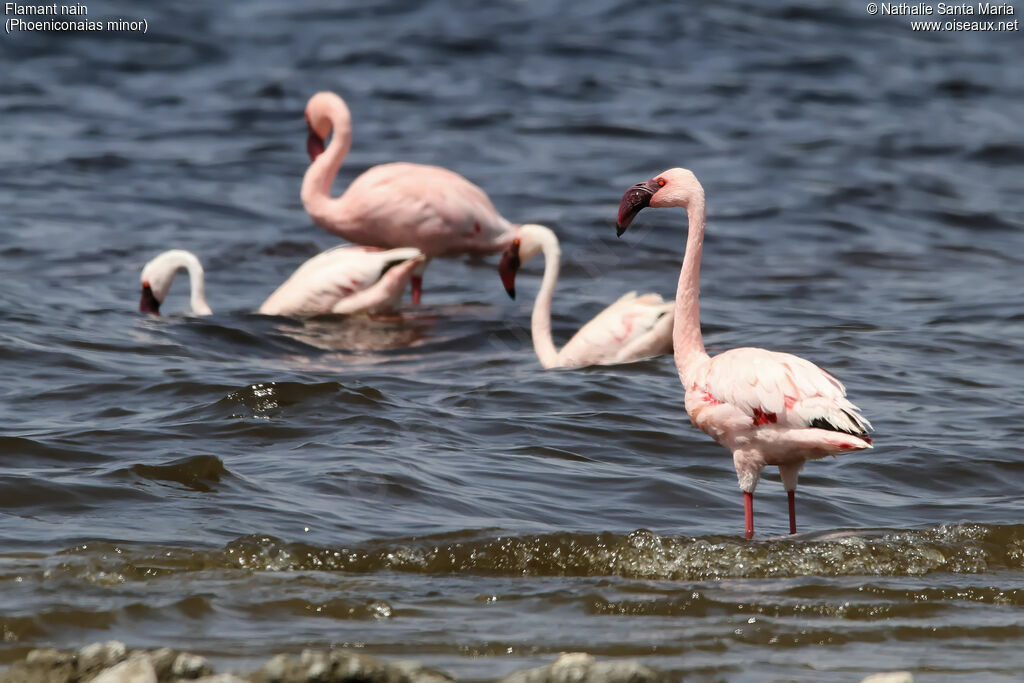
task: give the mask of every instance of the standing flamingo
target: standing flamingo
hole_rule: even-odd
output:
[[[423,263],[422,253],[413,247],[384,251],[346,245],[327,250],[306,261],[261,305],[258,312],[267,315],[305,316],[326,313],[347,314],[361,312],[374,313],[393,310],[403,294],[415,269]],[[159,254],[145,265],[140,276],[142,290],[139,312],[158,314],[178,270],[185,269],[189,275],[191,292],[190,299],[192,312],[197,315],[210,315],[212,311],[206,301],[204,271],[199,259],[188,250],[174,249]]]
[[[695,425],[733,453],[734,464],[744,496],[746,538],[753,538],[753,494],[764,466],[778,466],[789,504],[790,534],[796,533],[795,497],[798,475],[806,460],[871,448],[872,439],[866,436],[872,425],[847,398],[842,382],[809,361],[793,355],[756,348],[734,348],[712,358],[705,352],[699,320],[699,272],[705,226],[705,194],[693,172],[676,167],[628,189],[618,209],[617,230],[620,237],[643,207],[684,207],[688,217],[688,237],[676,295],[673,337],[675,362],[685,391],[685,408]]]
[[[500,262],[499,273],[508,294],[515,299],[515,278],[520,265],[542,252],[545,258],[544,276],[535,301],[531,322],[531,331],[535,352],[544,368],[572,367],[632,361],[670,352],[672,348],[672,304],[664,302],[659,294],[637,296],[636,292],[627,293],[587,323],[558,351],[554,345],[551,329],[551,306],[560,268],[560,248],[557,236],[546,226],[527,224],[520,227]]]
[[[429,258],[462,254],[486,254],[503,251],[512,240],[514,226],[499,214],[484,191],[454,171],[435,166],[398,162],[374,166],[357,177],[340,197],[331,197],[330,188],[351,146],[352,132],[351,115],[343,99],[333,92],[315,93],[307,103],[305,114],[309,129],[307,149],[311,162],[304,176],[301,191],[303,205],[313,220],[327,230],[353,243],[387,248],[417,247]],[[412,280],[413,302],[420,303],[423,264]],[[325,149],[324,142],[329,134],[332,139]]]

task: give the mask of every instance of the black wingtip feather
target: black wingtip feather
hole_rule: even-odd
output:
[[[856,416],[847,411],[842,411],[859,430],[853,430],[841,427],[832,423],[825,417],[817,417],[810,421],[810,427],[847,434],[854,436],[862,437],[866,435],[867,431],[860,419]]]

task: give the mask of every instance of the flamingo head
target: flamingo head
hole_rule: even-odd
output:
[[[504,287],[510,298],[515,299],[515,280],[517,272],[521,265],[520,253],[521,245],[521,241],[520,237],[515,237],[512,242],[503,254],[499,264],[498,270]]]
[[[140,277],[141,283],[141,294],[139,306],[139,312],[160,315],[160,306],[167,295],[177,269],[177,263],[172,263],[167,251],[148,262],[143,269]]]
[[[326,91],[322,91],[313,95],[306,104],[305,115],[308,129],[307,146],[307,151],[312,161],[325,151],[325,143],[326,139],[333,129],[351,128],[351,116],[348,108],[343,99],[334,93]]]
[[[140,313],[147,313],[155,315],[160,315],[159,307],[161,303],[156,297],[153,292],[149,281],[144,279],[142,282],[142,288],[139,309]]]
[[[195,269],[199,274],[203,272],[202,266],[197,257],[190,252],[180,249],[171,249],[160,254],[149,261],[143,268],[140,276],[141,292],[139,307],[139,312],[160,315],[160,306],[167,296],[173,281],[179,269]]]
[[[545,249],[552,250],[556,257],[559,252],[558,241],[553,231],[545,226],[534,224],[524,224],[519,227],[512,242],[502,255],[498,270],[504,287],[511,298],[515,300],[515,282],[516,274],[521,265],[534,257]]]
[[[703,204],[704,194],[703,189],[692,172],[681,167],[667,170],[648,180],[639,183],[629,188],[623,196],[619,206],[616,226],[619,237],[626,231],[637,214],[645,208],[687,207],[698,198]]]

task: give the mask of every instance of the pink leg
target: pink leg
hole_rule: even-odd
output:
[[[749,492],[744,492],[745,521],[746,529],[745,535],[747,539],[752,539],[754,534],[753,519],[753,494]]]
[[[790,525],[790,534],[797,534],[795,514],[795,491],[791,490],[787,492],[788,496],[788,501]]]
[[[412,300],[414,305],[418,305],[420,303],[422,287],[422,275],[413,275],[411,278]]]

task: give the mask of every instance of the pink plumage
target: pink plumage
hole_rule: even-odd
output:
[[[328,231],[356,244],[386,248],[415,247],[429,258],[469,253],[482,254],[500,252],[511,243],[515,226],[500,215],[484,191],[459,174],[441,167],[401,162],[373,166],[357,177],[340,197],[331,197],[331,186],[351,146],[352,134],[351,114],[343,99],[332,92],[319,92],[311,97],[306,108],[309,136],[307,146],[312,161],[303,178],[301,198],[311,218]],[[419,301],[422,269],[413,280],[414,303]],[[326,148],[324,142],[329,135],[331,139]]]
[[[764,466],[778,466],[789,499],[790,533],[796,533],[795,492],[799,471],[807,460],[873,447],[867,434],[872,425],[846,397],[845,387],[840,381],[811,362],[793,355],[756,348],[738,348],[710,357],[704,349],[699,316],[699,272],[705,225],[705,202],[703,188],[691,171],[675,168],[628,189],[620,204],[617,225],[620,236],[643,207],[685,207],[689,223],[685,254],[677,288],[673,340],[676,365],[685,390],[685,407],[693,423],[733,453],[734,464],[745,503],[746,537],[753,537],[753,494]]]

